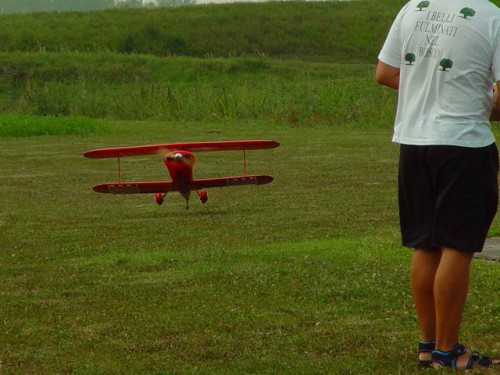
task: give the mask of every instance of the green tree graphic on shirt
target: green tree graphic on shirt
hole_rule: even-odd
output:
[[[467,17],[473,17],[475,14],[476,13],[474,9],[466,7],[466,8],[461,9],[460,14],[462,14],[464,19],[467,19]]]
[[[421,11],[425,8],[429,7],[430,3],[430,1],[422,1],[417,5],[417,9],[418,7],[419,11]]]
[[[453,66],[453,61],[451,59],[445,58],[441,60],[439,65],[441,66],[442,70],[442,71],[446,71],[446,69],[451,69]]]
[[[414,53],[407,53],[405,56],[405,61],[409,63],[406,65],[412,65],[412,63],[416,61],[416,57]]]

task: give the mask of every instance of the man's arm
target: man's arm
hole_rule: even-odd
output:
[[[490,118],[491,121],[500,121],[500,91],[499,93],[500,87],[500,81],[497,81],[494,86],[493,89],[493,105],[492,112]]]
[[[376,82],[382,85],[384,85],[397,90],[399,89],[399,85],[400,69],[384,63],[379,60],[376,71]]]

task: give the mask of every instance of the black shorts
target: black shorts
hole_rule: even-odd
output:
[[[399,165],[399,188],[398,192],[402,241],[404,246],[429,250],[435,250],[447,247],[466,252],[481,252],[491,223],[497,211],[498,199],[498,184],[497,180],[499,165],[497,145],[493,144],[483,148],[472,148],[452,146],[423,146],[401,145]]]

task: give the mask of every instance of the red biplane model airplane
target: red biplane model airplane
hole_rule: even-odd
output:
[[[248,185],[252,184],[257,185],[266,184],[272,182],[273,178],[267,175],[246,175],[246,150],[268,149],[278,147],[279,142],[268,140],[245,140],[241,141],[226,141],[179,143],[98,149],[86,152],[84,156],[88,158],[118,158],[118,175],[120,182],[107,183],[94,186],[94,191],[102,193],[121,194],[155,194],[156,203],[161,205],[167,193],[173,191],[178,191],[186,200],[186,207],[189,208],[189,200],[192,189],[196,192],[203,203],[207,202],[208,194],[204,188]],[[194,179],[192,170],[196,159],[192,151],[227,151],[229,150],[242,150],[244,158],[244,175],[206,179]],[[154,154],[164,154],[164,161],[172,181],[144,182],[121,182],[120,157]]]

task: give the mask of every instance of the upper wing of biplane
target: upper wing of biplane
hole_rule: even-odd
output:
[[[106,148],[89,151],[83,154],[88,158],[107,158],[133,156],[153,154],[178,150],[193,151],[218,151],[241,150],[250,150],[274,148],[279,146],[278,142],[270,140],[242,140],[240,141],[225,141],[203,142],[176,143],[141,146]]]
[[[138,194],[161,193],[166,193],[177,190],[175,186],[171,182],[165,181],[161,181],[157,182],[120,182],[106,183],[94,186],[94,191],[102,193],[121,194]],[[225,187],[247,185],[260,185],[269,183],[273,181],[272,176],[262,175],[248,175],[244,176],[237,176],[218,178],[194,180],[192,182],[192,188],[197,190],[199,189],[217,187]]]

